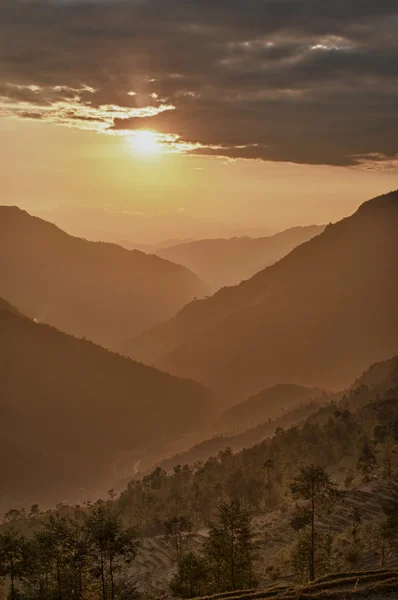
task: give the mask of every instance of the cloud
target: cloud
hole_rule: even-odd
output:
[[[398,43],[395,24],[398,14],[397,0],[333,0],[162,0],[2,0],[0,7],[0,115],[48,120],[54,123],[116,134],[139,128],[152,128],[168,136],[170,146],[183,152],[262,160],[273,160],[315,164],[363,165],[363,156],[379,156],[378,161],[370,160],[367,165],[395,164],[398,147]]]

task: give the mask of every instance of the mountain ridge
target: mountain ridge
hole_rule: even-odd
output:
[[[212,392],[196,382],[172,376],[114,353],[89,341],[66,334],[48,325],[36,323],[8,309],[3,309],[0,301],[0,416],[0,444],[1,448],[16,447],[22,458],[11,461],[7,453],[2,453],[0,472],[4,486],[15,500],[40,496],[39,501],[61,501],[66,490],[76,499],[84,488],[86,497],[114,479],[117,473],[116,464],[122,459],[129,462],[131,473],[134,463],[152,446],[161,447],[169,441],[201,428],[207,423],[212,413],[213,397]],[[33,493],[36,484],[40,489]]]
[[[233,394],[236,400],[282,381],[304,385],[331,388],[344,387],[369,364],[395,354],[398,346],[398,318],[394,309],[398,296],[395,273],[398,267],[398,251],[395,231],[398,225],[398,190],[366,202],[352,215],[335,224],[327,226],[322,234],[300,245],[278,262],[236,286],[222,289],[209,298],[195,301],[186,306],[172,319],[160,324],[121,349],[128,354],[153,363],[171,372],[188,375],[225,394]],[[330,360],[334,363],[335,376],[330,373]]]
[[[165,317],[170,317],[191,299],[205,294],[208,288],[197,276],[181,265],[176,265],[154,255],[147,255],[137,250],[130,251],[111,243],[90,241],[69,235],[55,225],[15,207],[0,206],[0,254],[8,259],[0,262],[0,294],[16,305],[26,314],[79,337],[83,336],[109,347],[124,335],[136,335]]]
[[[234,285],[250,277],[267,266],[276,262],[289,253],[296,246],[320,234],[324,229],[325,225],[310,225],[293,227],[272,235],[255,238],[247,236],[196,240],[162,248],[157,251],[157,255],[187,267],[196,273],[211,286],[214,291],[223,287]]]

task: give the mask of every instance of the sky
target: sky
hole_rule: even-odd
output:
[[[134,0],[0,0],[0,186],[3,204],[14,204],[54,222],[74,234],[97,239],[128,239],[138,243],[154,243],[163,239],[241,235],[262,235],[291,226],[335,221],[354,211],[365,199],[398,188],[398,2],[394,0]]]

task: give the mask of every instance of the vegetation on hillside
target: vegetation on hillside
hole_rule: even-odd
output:
[[[41,502],[46,503],[72,500],[77,501],[111,485],[134,471],[135,464],[152,449],[159,452],[171,440],[200,428],[207,424],[211,411],[212,394],[201,385],[166,374],[111,352],[86,340],[75,338],[46,325],[35,323],[12,312],[0,309],[0,447],[1,451],[0,470],[2,485],[0,504]]]
[[[287,548],[289,569],[298,582],[312,581],[323,575],[358,569],[371,543],[373,552],[378,552],[380,566],[384,567],[387,554],[398,554],[398,434],[397,361],[392,359],[387,377],[370,387],[361,385],[348,391],[339,402],[320,407],[304,422],[287,429],[278,429],[273,437],[235,454],[228,448],[206,462],[193,465],[176,465],[171,474],[158,468],[141,480],[133,480],[118,498],[111,490],[109,500],[78,507],[58,506],[56,511],[41,512],[37,505],[33,505],[28,513],[17,509],[7,511],[0,541],[2,572],[15,598],[36,599],[85,598],[84,594],[72,596],[79,589],[90,588],[91,598],[103,600],[130,600],[139,592],[129,574],[129,562],[139,550],[138,541],[146,536],[161,535],[174,557],[176,570],[171,582],[171,591],[182,598],[254,588],[264,572],[270,580],[279,580],[283,561],[270,558],[268,565],[259,565],[258,541],[254,534],[252,515],[284,511],[288,514],[293,537]],[[376,521],[365,520],[358,509],[352,510],[350,523],[338,535],[332,525],[339,507],[355,483],[368,485],[378,481],[387,482],[392,492],[383,502],[383,511]],[[192,547],[193,534],[204,526],[208,532],[200,548]],[[371,573],[362,580],[371,589],[376,589]],[[311,594],[325,589],[327,581],[314,584]],[[48,597],[41,595],[43,580],[48,587]],[[263,597],[261,592],[249,591],[249,597]],[[49,544],[52,551],[48,552],[40,543]]]

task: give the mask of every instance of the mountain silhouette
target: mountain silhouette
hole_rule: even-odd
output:
[[[128,354],[173,373],[194,378],[222,393],[231,404],[263,389],[284,381],[330,389],[344,387],[369,364],[395,354],[398,347],[398,283],[398,190],[364,203],[355,214],[327,227],[322,234],[299,246],[283,259],[236,286],[223,289],[210,298],[196,301],[183,308],[174,318],[157,326],[123,347]]]
[[[80,488],[86,490],[109,481],[116,475],[119,480],[118,463],[128,463],[130,477],[134,474],[134,465],[153,444],[158,448],[181,435],[196,431],[208,424],[212,409],[212,393],[195,382],[174,377],[111,352],[89,341],[76,338],[22,316],[5,302],[0,301],[0,447],[3,451],[0,466],[2,489],[15,499],[38,498],[42,501],[61,501],[66,493],[77,498]]]
[[[300,405],[309,403],[322,395],[325,392],[319,388],[312,388],[290,384],[278,384],[260,392],[244,401],[233,406],[222,413],[215,427],[218,432],[227,433],[232,433],[241,432],[267,422],[269,419],[273,419],[281,415],[284,411],[292,409]]]
[[[212,290],[215,291],[222,287],[234,285],[252,276],[259,271],[281,259],[298,245],[323,232],[325,226],[313,226],[304,227],[295,227],[268,237],[255,238],[245,237],[238,237],[227,239],[208,239],[183,243],[159,249],[156,253],[163,258],[185,266],[194,272],[211,286]]]
[[[249,448],[274,435],[277,428],[287,429],[298,423],[305,421],[309,423],[325,422],[336,409],[336,405],[352,392],[355,400],[351,399],[351,405],[357,404],[357,409],[361,406],[366,395],[355,394],[359,386],[367,385],[368,389],[372,389],[382,397],[388,396],[392,398],[396,396],[398,379],[398,355],[388,360],[371,365],[348,389],[335,392],[324,393],[314,401],[309,400],[295,407],[291,407],[275,418],[268,419],[252,428],[244,430],[240,433],[232,435],[219,435],[205,439],[186,450],[161,461],[158,466],[170,472],[176,464],[194,464],[200,461],[205,461],[228,448],[235,452],[239,452],[245,448]],[[279,385],[259,393],[258,399],[262,398],[280,397],[293,398],[295,394],[304,396],[306,389],[309,394],[310,389],[299,386],[291,386]],[[233,414],[236,407],[236,416],[243,411],[245,404],[252,405],[258,396],[237,405],[229,411],[225,411],[224,415]],[[222,424],[222,417],[218,423]]]
[[[207,286],[186,268],[152,255],[147,255],[137,250],[129,251],[114,244],[87,241],[67,234],[54,225],[15,207],[1,206],[0,211],[0,253],[3,259],[0,263],[0,294],[18,307],[29,316],[77,336],[83,336],[108,347],[125,336],[135,336],[160,320],[171,317],[186,303],[207,293]]]

